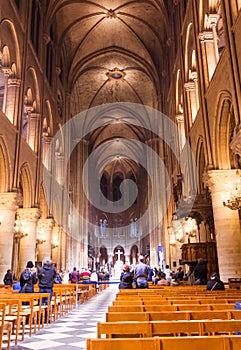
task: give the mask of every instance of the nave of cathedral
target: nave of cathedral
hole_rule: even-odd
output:
[[[241,99],[241,0],[153,0],[149,1],[111,0],[88,1],[76,0],[0,0],[0,281],[9,268],[17,279],[30,259],[38,268],[45,257],[50,257],[58,270],[69,272],[74,268],[105,269],[114,276],[126,262],[134,267],[140,254],[150,266],[163,268],[168,264],[173,271],[182,265],[187,273],[202,257],[207,265],[209,275],[216,270],[223,281],[241,277],[241,240],[240,223],[241,191],[240,170],[241,140],[240,121]]]

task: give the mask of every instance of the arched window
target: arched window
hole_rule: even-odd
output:
[[[0,72],[0,107],[1,111],[3,107],[4,91],[4,88],[5,78],[3,73],[1,69]]]
[[[103,174],[102,176],[100,185],[102,194],[101,199],[102,204],[106,204],[107,203],[108,195],[108,182],[106,174]]]
[[[37,54],[39,53],[39,49],[40,25],[40,13],[39,0],[32,0],[32,7],[31,20],[31,24],[30,31],[31,29],[30,36],[31,40],[35,50]]]
[[[113,200],[114,202],[120,200],[122,195],[121,196],[120,187],[121,182],[122,184],[123,179],[120,175],[116,175],[114,178],[113,183]]]
[[[216,27],[218,39],[217,46],[218,44],[218,51],[220,57],[225,47],[225,40],[223,24],[222,14],[221,10],[221,6],[219,4],[218,13],[218,18]]]
[[[24,108],[23,112],[22,127],[22,137],[26,142],[27,138],[28,122],[28,115],[25,105]]]
[[[47,45],[46,50],[46,70],[45,68],[46,74],[46,78],[47,76],[50,85],[52,85],[52,81],[53,65],[53,29],[51,25],[50,32],[50,39]]]

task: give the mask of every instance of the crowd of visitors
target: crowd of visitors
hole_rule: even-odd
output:
[[[206,285],[207,290],[224,290],[225,288],[224,284],[219,278],[216,272],[211,273],[209,281],[208,278],[208,272],[206,264],[202,258],[198,259],[195,267],[190,267],[190,270],[185,274],[182,267],[178,267],[176,271],[171,271],[170,266],[166,265],[164,269],[151,268],[146,264],[143,256],[139,256],[138,264],[133,268],[127,264],[124,264],[120,279],[119,289],[126,289],[135,287],[136,288],[148,288],[148,282],[154,285],[163,286],[179,286],[180,284],[199,285]]]
[[[212,272],[208,281],[208,271],[204,260],[200,258],[195,266],[190,268],[188,273],[184,273],[183,269],[180,265],[176,271],[172,271],[167,264],[164,269],[158,268],[151,268],[145,261],[145,257],[140,254],[137,265],[132,265],[124,264],[122,270],[120,277],[119,289],[135,288],[148,288],[150,282],[155,285],[162,286],[177,286],[182,283],[193,285],[206,285],[208,290],[225,290],[224,284],[219,278],[216,272]],[[11,270],[7,270],[3,280],[5,285],[9,285],[23,293],[30,293],[34,292],[34,285],[38,283],[40,292],[49,293],[51,300],[53,284],[70,283],[97,283],[101,281],[110,279],[110,274],[107,269],[102,268],[98,270],[91,270],[83,267],[80,272],[75,266],[71,272],[59,271],[52,263],[50,258],[45,258],[40,266],[34,267],[33,261],[28,261],[24,270],[21,274],[19,281],[15,280]]]

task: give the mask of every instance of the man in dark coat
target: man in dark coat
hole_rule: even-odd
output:
[[[52,263],[50,258],[46,257],[43,261],[43,266],[39,268],[38,276],[39,282],[39,292],[42,293],[49,293],[50,295],[50,301],[52,298],[52,291],[56,274],[56,270],[55,269],[53,265],[52,267]],[[43,300],[43,304],[46,304],[47,302],[47,298]]]
[[[207,285],[207,268],[205,263],[201,257],[200,259],[199,257],[198,262],[194,269],[195,284]]]
[[[207,284],[207,290],[211,290],[209,291],[216,290],[225,290],[225,287],[223,282],[218,278],[218,274],[215,272],[214,271],[211,275],[210,279]]]

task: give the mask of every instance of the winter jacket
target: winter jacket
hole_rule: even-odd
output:
[[[123,271],[121,274],[120,279],[119,289],[128,289],[132,288],[133,279],[133,275],[132,273],[127,271]]]
[[[12,286],[13,282],[13,278],[11,272],[7,272],[5,275],[3,280],[5,285],[9,285]]]
[[[216,278],[209,280],[207,284],[207,290],[225,290],[225,288],[224,284],[220,279]]]
[[[52,289],[54,282],[54,281],[56,274],[55,268],[51,265],[47,264],[44,264],[39,270],[38,276],[39,282],[39,287],[42,288],[47,288]]]

